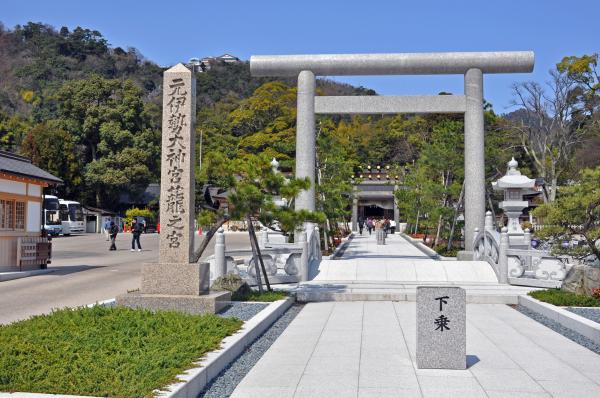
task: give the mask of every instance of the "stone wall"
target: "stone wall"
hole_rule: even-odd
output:
[[[593,289],[600,289],[600,267],[585,265],[575,265],[569,271],[564,279],[562,289],[571,292],[581,294],[591,295]]]

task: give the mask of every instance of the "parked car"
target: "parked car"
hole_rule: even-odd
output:
[[[135,217],[138,223],[141,223],[144,227],[144,233],[154,233],[159,232],[159,230],[157,224],[141,216],[136,216],[138,217]]]
[[[158,232],[158,228],[157,224],[151,222],[147,222],[144,229],[144,233],[154,233]]]

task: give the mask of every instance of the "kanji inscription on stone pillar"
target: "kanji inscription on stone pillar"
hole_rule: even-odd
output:
[[[160,211],[160,242],[159,263],[189,263],[193,254],[193,236],[195,209],[194,204],[195,180],[194,174],[195,156],[195,111],[196,83],[194,73],[182,64],[178,64],[164,72],[162,135],[161,176]]]
[[[466,293],[463,288],[455,287],[419,286],[417,290],[417,335],[416,360],[418,369],[466,369]]]

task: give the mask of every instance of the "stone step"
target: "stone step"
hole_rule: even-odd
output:
[[[468,303],[494,304],[517,304],[519,296],[536,289],[529,287],[502,285],[495,283],[467,283],[433,282],[412,283],[400,282],[381,283],[366,281],[329,281],[322,283],[313,281],[300,284],[296,290],[297,300],[303,302],[342,301],[416,301],[416,286],[459,286],[465,289]]]

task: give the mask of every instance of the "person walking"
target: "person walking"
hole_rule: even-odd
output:
[[[116,238],[119,231],[119,227],[113,222],[115,221],[111,221],[110,224],[110,228],[109,232],[110,234],[111,244],[109,250],[113,251],[117,251],[116,244]]]
[[[383,228],[385,235],[386,238],[388,233],[389,233],[390,227],[390,220],[386,217],[383,222]]]
[[[143,227],[142,223],[138,222],[136,218],[134,218],[133,217],[131,230],[132,234],[132,244],[131,251],[135,251],[135,245],[137,241],[138,252],[142,252],[140,241],[140,236],[144,229],[144,225]]]
[[[359,231],[360,235],[362,235],[364,226],[364,221],[362,217],[359,217],[358,220]]]
[[[109,241],[110,239],[110,233],[111,221],[108,217],[105,221],[104,225],[103,227],[106,239],[106,241]]]
[[[369,234],[370,236],[374,227],[373,219],[369,217],[367,220],[367,227]]]

